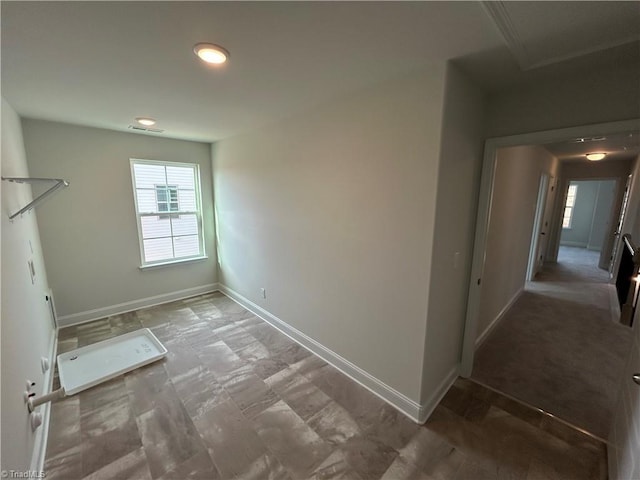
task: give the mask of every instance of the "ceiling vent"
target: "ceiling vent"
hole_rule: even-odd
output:
[[[132,130],[144,132],[154,133],[158,133],[159,134],[164,132],[164,130],[162,129],[153,128],[135,125],[129,125],[128,128]]]
[[[599,137],[584,137],[586,138],[581,137],[571,140],[570,143],[578,143],[597,142],[606,140],[606,137],[602,136],[597,136]]]

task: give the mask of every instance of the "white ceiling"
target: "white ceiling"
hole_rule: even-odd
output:
[[[481,58],[486,53],[486,60],[475,66],[478,73],[489,66],[495,79],[502,72],[524,76],[516,61],[527,68],[610,47],[637,37],[640,21],[639,2],[544,2],[450,2],[2,2],[1,6],[2,36],[2,94],[21,116],[123,130],[138,116],[156,117],[163,136],[211,142],[262,125],[383,80],[453,58]],[[205,67],[191,52],[197,42],[219,43],[231,52],[230,62],[221,68]],[[510,29],[505,37],[505,20]]]
[[[543,145],[548,151],[562,162],[573,162],[577,161],[588,162],[586,158],[586,154],[591,153],[607,153],[606,160],[624,160],[633,159],[640,155],[640,132],[619,132],[621,133],[590,137],[581,137],[569,139],[563,142]]]

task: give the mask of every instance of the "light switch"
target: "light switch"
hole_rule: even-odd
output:
[[[458,269],[460,265],[460,259],[461,255],[460,252],[456,252],[454,253],[453,262],[453,267],[454,269]]]

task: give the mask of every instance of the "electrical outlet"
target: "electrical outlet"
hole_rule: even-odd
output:
[[[266,299],[266,290],[265,288],[261,288],[260,290],[262,298],[265,299]]]

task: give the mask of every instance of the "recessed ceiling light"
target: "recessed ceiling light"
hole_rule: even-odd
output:
[[[606,155],[605,153],[591,153],[586,155],[587,159],[591,161],[598,161],[603,159]]]
[[[148,117],[138,117],[134,120],[138,123],[145,126],[151,126],[156,124],[156,120]]]
[[[229,52],[225,49],[217,45],[208,43],[199,43],[194,46],[194,53],[201,59],[205,62],[213,64],[222,64],[226,62],[229,57]]]

